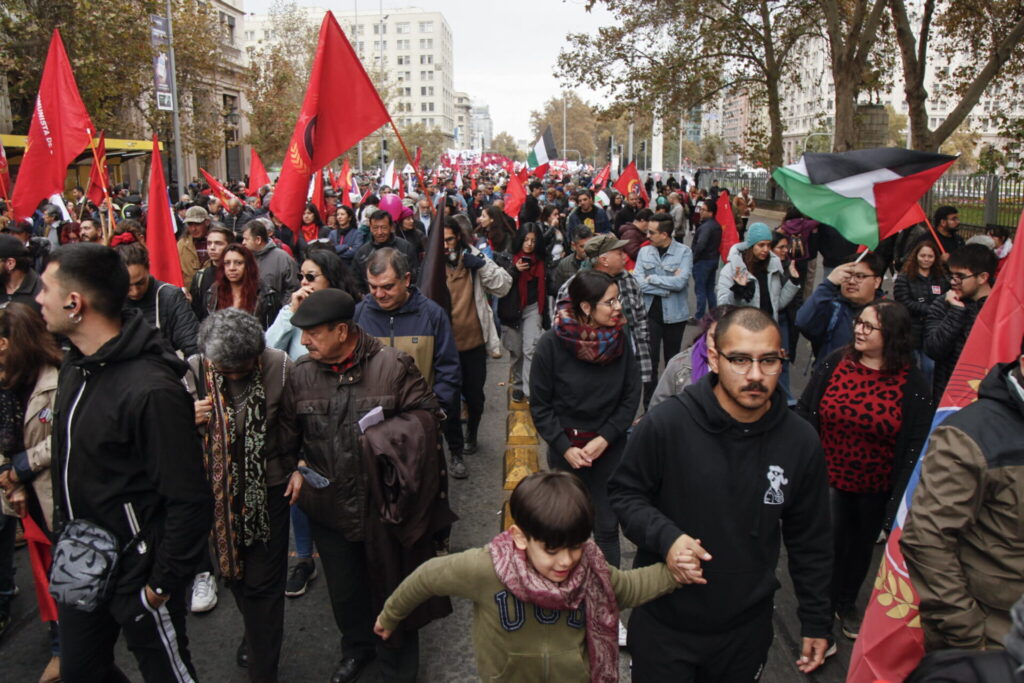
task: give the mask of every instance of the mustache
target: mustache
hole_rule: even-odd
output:
[[[763,383],[759,382],[750,382],[742,387],[740,391],[758,391],[766,393],[769,392],[767,388]]]

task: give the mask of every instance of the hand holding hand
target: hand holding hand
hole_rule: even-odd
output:
[[[573,446],[566,450],[563,456],[573,469],[578,469],[582,467],[590,467],[591,463],[583,449]]]
[[[589,442],[581,449],[588,460],[591,463],[602,455],[609,445],[608,441],[603,437],[597,436]]]
[[[666,563],[670,572],[679,583],[690,584],[706,584],[707,580],[703,578],[702,561],[709,561],[713,558],[703,547],[699,539],[695,539],[686,534],[682,534],[672,545],[666,557]]]
[[[813,671],[823,664],[825,659],[825,653],[828,647],[827,639],[823,638],[808,638],[804,637],[802,641],[801,657],[796,662],[798,669],[803,673],[809,673]]]

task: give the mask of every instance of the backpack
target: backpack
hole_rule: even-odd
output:
[[[958,649],[948,649],[930,653],[924,657],[916,669],[905,679],[905,683],[1024,683],[1024,672],[1018,670],[1019,663],[1006,651],[978,651]]]

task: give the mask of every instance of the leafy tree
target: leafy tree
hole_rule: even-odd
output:
[[[906,115],[898,113],[892,105],[886,104],[885,106],[888,117],[888,127],[887,144],[896,147],[906,147],[906,142],[907,138],[906,134],[908,119]]]
[[[550,124],[559,155],[565,158],[570,158],[563,149],[563,131],[567,130],[565,146],[570,150],[577,150],[584,161],[593,160],[597,149],[595,137],[597,129],[597,122],[594,109],[574,92],[570,91],[561,97],[554,97],[545,102],[541,109],[530,113],[530,123],[533,139],[530,143],[542,134]],[[563,127],[563,101],[565,106],[565,115],[566,125]]]
[[[952,155],[959,155],[956,165],[957,171],[975,171],[978,163],[976,151],[981,135],[972,131],[966,126],[962,126],[947,138],[938,151]]]
[[[502,131],[493,137],[489,150],[495,153],[503,155],[514,160],[521,160],[523,153],[519,146],[516,142],[512,135],[505,131]]]

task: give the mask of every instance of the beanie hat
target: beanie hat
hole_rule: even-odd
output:
[[[762,241],[770,241],[772,237],[771,229],[765,224],[761,222],[750,224],[746,232],[743,250],[748,249],[755,244]]]

